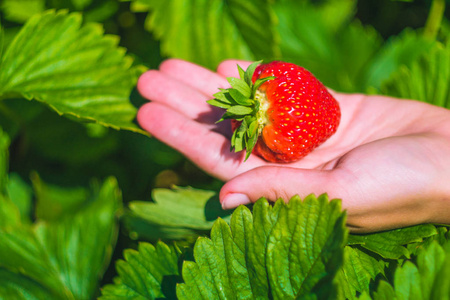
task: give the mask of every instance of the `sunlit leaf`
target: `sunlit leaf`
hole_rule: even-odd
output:
[[[141,11],[143,6],[147,7],[150,11],[146,24],[148,30],[152,31],[158,39],[161,39],[161,50],[164,55],[185,59],[214,69],[219,62],[227,58],[234,58],[251,60],[255,58],[273,57],[277,55],[277,40],[273,28],[275,20],[271,12],[270,1],[265,0],[249,1],[233,0],[229,1],[219,0],[179,0],[163,1],[137,0]]]
[[[382,85],[382,91],[389,95],[403,98],[419,100],[443,107],[450,108],[450,88],[448,83],[450,82],[450,43],[443,45],[436,42],[433,48],[409,65],[404,66]]]
[[[430,224],[420,225],[376,233],[361,235],[349,235],[349,244],[357,244],[366,249],[374,252],[385,258],[392,259],[398,259],[404,257],[410,258],[410,252],[405,245],[415,242],[422,241],[423,239],[437,234],[436,227]]]
[[[194,250],[195,262],[184,262],[182,274],[185,283],[177,286],[177,295],[180,299],[201,298],[213,299],[222,298],[268,298],[269,289],[275,299],[293,299],[316,293],[326,295],[333,292],[333,278],[342,262],[342,253],[346,232],[344,225],[345,218],[340,209],[339,201],[329,201],[325,195],[318,198],[310,196],[303,201],[294,197],[287,205],[280,201],[276,205],[276,219],[272,220],[272,213],[267,216],[267,209],[258,211],[266,206],[260,204],[254,207],[253,217],[245,206],[241,206],[233,213],[230,225],[219,219],[214,225],[211,232],[211,239],[200,238],[195,245]],[[260,236],[256,233],[262,229],[266,233]],[[266,220],[259,224],[262,228],[255,227],[262,220]]]
[[[166,189],[157,189],[153,190],[152,197],[155,202],[137,201],[131,202],[129,206],[134,215],[151,224],[161,227],[176,229],[207,230],[211,229],[214,222],[219,216],[229,220],[230,211],[226,211],[221,208],[218,196],[215,192],[190,188],[180,188],[178,187],[172,190]],[[194,234],[195,230],[186,232]]]
[[[385,43],[383,47],[375,56],[370,64],[367,68],[365,81],[367,82],[367,86],[379,90],[383,82],[387,79],[402,66],[409,65],[413,62],[420,56],[429,51],[433,45],[433,41],[424,38],[419,32],[410,29],[406,29],[398,35],[392,37]]]
[[[91,23],[82,25],[81,15],[76,13],[69,14],[65,11],[48,11],[40,15],[33,16],[24,26],[16,36],[4,53],[0,64],[0,94],[4,96],[21,94],[28,99],[34,99],[44,102],[60,114],[66,114],[79,119],[101,123],[100,124],[118,129],[126,129],[143,132],[132,122],[136,113],[136,108],[129,102],[129,94],[137,79],[137,70],[131,67],[133,61],[125,55],[125,50],[117,46],[118,42],[117,37],[105,35],[100,25]]]
[[[296,2],[286,1],[276,3],[274,7],[279,21],[277,28],[280,32],[281,40],[280,45],[284,59],[305,67],[327,86],[340,91],[355,92],[363,92],[366,88],[365,84],[361,81],[367,65],[381,45],[382,40],[377,32],[369,26],[364,26],[356,20],[351,20],[345,15],[336,23],[327,20],[333,12],[343,6],[347,5],[346,14],[351,14],[352,3],[336,3],[332,5],[317,6],[300,1]]]

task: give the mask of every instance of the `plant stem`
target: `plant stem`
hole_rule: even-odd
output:
[[[441,23],[445,9],[445,0],[433,0],[431,6],[429,14],[426,23],[424,31],[424,36],[431,39],[435,39],[438,33]]]

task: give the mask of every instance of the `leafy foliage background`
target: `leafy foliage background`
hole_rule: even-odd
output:
[[[208,176],[179,154],[143,132],[135,122],[136,111],[144,101],[134,89],[138,76],[148,68],[155,68],[167,57],[183,58],[213,70],[222,59],[281,59],[304,65],[328,86],[338,91],[376,93],[415,99],[450,108],[450,33],[449,12],[430,14],[432,5],[448,5],[450,1],[262,0],[249,1],[237,0],[0,0],[0,299],[135,299],[178,298],[347,299],[448,299],[450,295],[450,235],[447,227],[430,224],[366,235],[348,235],[339,202],[320,195],[292,199],[288,206],[279,200],[273,207],[264,198],[251,207],[240,207],[235,212],[222,210],[216,196],[222,182]],[[442,18],[436,30],[428,21]]]

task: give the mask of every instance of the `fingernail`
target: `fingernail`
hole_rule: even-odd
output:
[[[234,208],[242,204],[243,205],[248,204],[251,202],[247,195],[239,193],[232,193],[227,195],[226,195],[222,202],[222,208],[226,210],[229,209]]]

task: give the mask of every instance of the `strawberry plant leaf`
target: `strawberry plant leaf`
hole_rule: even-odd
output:
[[[65,299],[62,296],[52,292],[45,288],[37,282],[32,280],[29,278],[18,273],[11,272],[4,269],[0,269],[0,282],[2,283],[0,286],[0,298],[3,299],[30,300],[36,300],[45,299],[52,300]]]
[[[325,194],[317,198],[311,195],[302,201],[297,197],[292,198],[287,205],[280,199],[273,209],[268,209],[267,199],[260,199],[253,208],[253,216],[246,207],[240,206],[233,214],[229,225],[220,218],[214,225],[211,232],[211,239],[201,237],[194,246],[194,254],[195,262],[184,262],[182,273],[185,283],[176,286],[178,299],[199,298],[268,298],[270,293],[277,299],[292,299],[309,295],[315,292],[326,294],[333,291],[333,278],[342,262],[342,249],[346,239],[345,216],[341,211],[340,202],[336,200],[329,201]]]
[[[355,299],[359,293],[370,292],[370,283],[380,274],[384,274],[384,261],[379,260],[363,251],[358,247],[346,246],[344,250],[344,257],[345,257],[343,266],[339,271],[336,277],[339,295],[340,295],[345,299]]]
[[[382,85],[382,93],[402,98],[419,100],[443,107],[450,108],[450,90],[448,83],[450,80],[450,42],[445,45],[436,42],[433,48],[419,58],[408,66],[404,66]]]
[[[49,184],[43,181],[36,172],[31,174],[31,179],[36,200],[35,215],[39,220],[54,221],[64,218],[69,215],[72,215],[76,213],[91,201],[92,193],[88,188],[82,187],[74,187],[68,188]]]
[[[347,231],[345,227],[345,215],[341,213],[340,201],[335,200],[330,202],[325,194],[316,198],[310,195],[301,202],[299,198],[290,200],[289,206],[280,210],[277,222],[273,229],[268,242],[267,253],[268,275],[274,297],[281,299],[287,299],[297,297],[307,296],[321,280],[328,279],[324,282],[330,293],[333,289],[332,280],[342,262],[343,248],[346,238]]]
[[[108,179],[98,190],[90,203],[83,209],[73,215],[57,221],[39,221],[31,225],[20,223],[10,226],[0,228],[0,270],[4,270],[5,286],[16,286],[17,289],[26,291],[31,286],[41,286],[41,292],[55,295],[49,299],[88,299],[94,296],[100,278],[109,262],[116,239],[117,229],[116,214],[120,206],[120,197],[117,187],[117,182],[113,179]],[[24,285],[18,285],[17,276],[13,275],[19,273],[24,277]],[[36,294],[34,290],[31,295]]]
[[[271,5],[269,0],[244,1],[234,0],[229,1],[221,0],[197,0],[193,1],[177,0],[168,2],[145,0],[134,0],[133,4],[138,4],[140,12],[145,9],[150,11],[146,21],[146,29],[152,31],[156,38],[161,39],[161,53],[166,56],[180,58],[197,63],[210,68],[215,68],[220,61],[232,57],[238,59],[253,60],[254,57],[276,57],[279,53],[277,39],[274,29],[275,19],[271,10]]]
[[[382,281],[374,295],[374,299],[385,299],[386,295],[393,296],[397,299],[448,299],[450,290],[450,283],[447,276],[450,274],[450,244],[448,243],[442,247],[435,241],[427,247],[422,249],[418,254],[415,262],[407,260],[403,265],[396,269],[392,287],[386,282]]]
[[[136,108],[129,102],[129,94],[136,82],[139,69],[132,67],[132,58],[125,56],[124,49],[117,47],[118,39],[112,36],[104,35],[100,25],[91,23],[83,25],[81,15],[77,13],[69,14],[65,11],[48,11],[40,15],[36,15],[29,19],[16,36],[4,53],[1,59],[0,76],[0,94],[3,98],[9,95],[18,93],[29,99],[35,99],[45,103],[60,114],[69,115],[79,120],[97,122],[102,125],[118,129],[125,129],[144,133],[132,122],[136,114]]]
[[[369,26],[364,26],[356,20],[351,22],[347,16],[343,16],[336,24],[329,20],[331,11],[336,11],[343,3],[335,5],[314,5],[305,1],[277,1],[273,7],[279,20],[277,27],[280,34],[281,42],[280,46],[282,53],[283,59],[301,65],[310,71],[322,82],[327,86],[340,91],[355,92],[363,92],[367,89],[361,81],[367,65],[382,44],[382,40],[379,34]],[[340,15],[343,11],[335,13]]]
[[[379,91],[384,81],[390,78],[392,74],[396,72],[405,65],[409,65],[422,55],[428,52],[433,46],[433,41],[425,38],[421,33],[410,29],[406,29],[398,35],[390,38],[378,52],[367,67],[366,78],[366,86],[373,88],[378,91]]]
[[[137,251],[132,249],[128,249],[124,251],[124,260],[118,260],[116,263],[116,269],[119,276],[114,279],[114,284],[110,284],[102,287],[102,295],[99,299],[105,300],[110,299],[126,298],[135,299],[157,299],[166,298],[173,299],[174,297],[166,294],[169,292],[163,290],[162,284],[164,280],[170,277],[176,281],[179,281],[178,261],[182,252],[177,246],[169,246],[160,241],[154,246],[151,244],[143,242],[139,244]]]
[[[14,173],[10,173],[8,177],[7,194],[12,203],[16,206],[19,211],[21,222],[25,224],[30,224],[31,220],[33,203],[33,190],[18,174]]]
[[[154,189],[152,192],[152,198],[153,202],[143,201],[132,201],[129,205],[132,215],[148,223],[166,229],[185,229],[189,229],[183,237],[196,236],[202,231],[206,231],[210,230],[215,220],[220,217],[228,221],[230,212],[222,209],[216,192],[191,188],[186,188],[176,187],[173,189]],[[130,229],[140,235],[145,236],[145,233],[137,228]],[[162,236],[162,238],[175,238],[170,235]]]
[[[15,22],[22,23],[26,21],[34,15],[43,12],[45,9],[45,0],[3,0],[0,5],[0,9],[3,11],[4,17],[7,20]]]
[[[8,150],[10,142],[9,138],[5,132],[3,131],[1,127],[0,128],[0,194],[5,193],[8,179],[7,177],[8,173],[9,152]]]
[[[421,242],[425,238],[438,234],[435,226],[430,224],[425,224],[382,232],[362,235],[350,235],[348,240],[350,245],[359,245],[368,250],[376,253],[387,259],[398,259],[403,257],[410,258],[410,252],[405,245],[415,242]]]
[[[390,284],[385,281],[380,281],[378,285],[378,286],[377,290],[373,292],[373,296],[372,299],[375,300],[386,300],[395,299],[395,292],[393,288]]]

